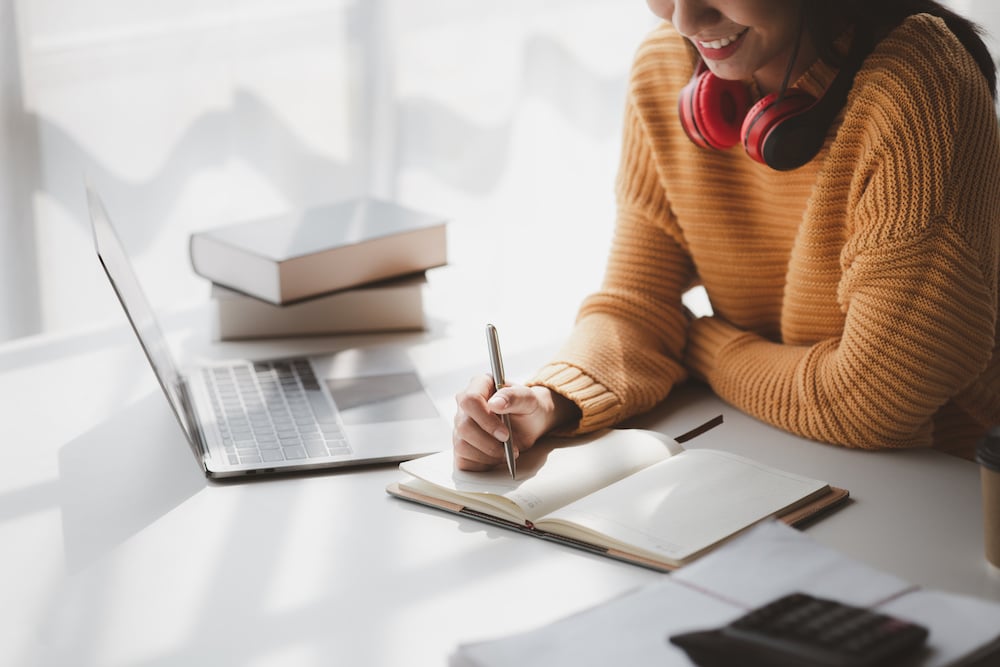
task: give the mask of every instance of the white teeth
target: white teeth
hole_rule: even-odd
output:
[[[704,48],[718,49],[722,48],[736,41],[742,33],[737,33],[726,37],[708,42],[701,41],[699,42]]]

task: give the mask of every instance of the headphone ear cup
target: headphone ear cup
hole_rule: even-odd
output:
[[[741,129],[742,141],[747,154],[754,160],[777,170],[789,170],[802,165],[814,156],[817,149],[814,141],[802,136],[802,132],[813,133],[819,131],[811,126],[805,114],[818,103],[815,97],[796,88],[788,88],[782,96],[774,92],[759,100],[746,114]]]
[[[749,92],[743,82],[718,78],[707,69],[696,74],[682,90],[679,100],[679,113],[682,126],[690,139],[699,147],[723,150],[736,145],[740,142],[743,119],[750,106]]]

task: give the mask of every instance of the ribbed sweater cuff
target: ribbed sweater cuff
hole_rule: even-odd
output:
[[[612,426],[618,421],[622,407],[618,397],[602,385],[578,368],[564,363],[554,363],[544,367],[529,381],[527,385],[544,386],[570,400],[578,406],[582,416],[577,424],[568,424],[557,430],[558,434],[568,435],[588,432]]]
[[[690,371],[697,377],[703,380],[710,381],[716,368],[719,355],[727,345],[746,333],[721,320],[711,317],[703,317],[692,322],[688,334],[688,343],[685,353],[685,362]]]

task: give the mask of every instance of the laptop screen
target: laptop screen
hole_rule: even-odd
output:
[[[175,414],[191,444],[201,449],[200,440],[190,421],[189,412],[185,407],[182,380],[170,351],[165,337],[146,297],[120,240],[97,193],[88,185],[87,194],[89,211],[97,254],[139,341]]]

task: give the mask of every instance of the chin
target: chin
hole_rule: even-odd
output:
[[[716,77],[727,80],[749,80],[752,76],[753,72],[741,67],[737,67],[729,66],[723,63],[708,63],[709,68]]]

